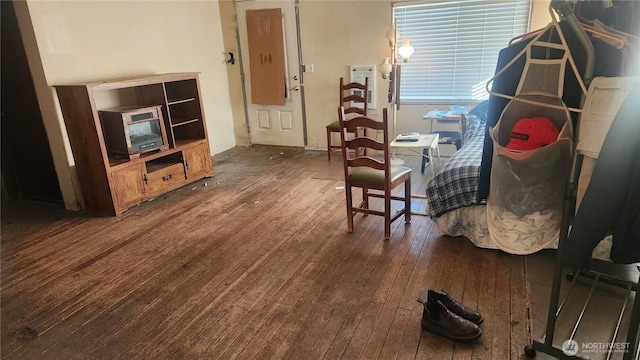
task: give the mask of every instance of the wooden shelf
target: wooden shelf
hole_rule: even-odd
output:
[[[192,119],[190,120],[181,120],[173,121],[172,125],[170,126],[175,127],[176,127],[192,123],[196,123],[200,121],[200,119]]]
[[[167,101],[167,105],[170,105],[168,106],[184,103],[191,102],[197,100],[194,98],[186,98],[188,99],[176,100],[169,100]]]
[[[176,143],[176,147],[182,148],[187,147],[195,146],[203,143],[205,142],[207,142],[200,139],[182,139]]]

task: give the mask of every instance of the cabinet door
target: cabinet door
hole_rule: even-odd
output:
[[[116,212],[120,213],[130,207],[143,201],[145,196],[145,175],[144,164],[141,163],[118,170],[111,173],[111,181],[113,185]]]
[[[201,144],[183,149],[183,154],[185,161],[185,167],[187,171],[187,179],[194,180],[206,176],[213,176],[212,160],[208,145],[206,142]]]

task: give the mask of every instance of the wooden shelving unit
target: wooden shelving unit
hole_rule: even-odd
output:
[[[205,177],[214,175],[197,73],[173,73],[80,84],[55,86],[58,96],[75,161],[86,209],[114,215],[120,214],[132,206]],[[106,146],[104,134],[98,112],[108,107],[113,107],[114,103],[118,106],[137,105],[160,105],[164,119],[168,148],[141,154],[136,158],[123,158],[110,155]],[[108,105],[100,104],[105,98]]]

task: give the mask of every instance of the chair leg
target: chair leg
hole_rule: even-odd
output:
[[[369,209],[369,199],[368,192],[366,188],[362,188],[362,200],[363,208]]]
[[[327,154],[329,163],[331,160],[332,145],[331,140],[331,132],[328,128],[326,129],[327,135],[327,143],[328,152]]]
[[[347,219],[348,225],[348,231],[349,233],[353,232],[354,224],[353,218],[353,214],[352,191],[351,187],[349,184],[345,184],[346,200]]]
[[[386,191],[384,195],[384,239],[388,241],[391,236],[391,193],[390,191]]]
[[[405,219],[405,223],[410,223],[411,221],[411,214],[412,216],[411,209],[411,177],[409,177],[405,182],[405,213],[404,211]]]
[[[391,196],[390,191],[385,191],[384,198],[384,219],[385,235],[384,239],[387,240],[390,238],[391,215]]]

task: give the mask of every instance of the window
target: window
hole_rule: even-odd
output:
[[[485,84],[494,74],[500,50],[507,46],[510,39],[527,32],[529,23],[530,0],[482,0],[448,1],[438,0],[394,4],[394,15],[399,39],[409,39],[416,50],[409,62],[403,65],[400,89],[400,102],[450,101],[455,102],[461,101],[478,100],[487,98]]]

